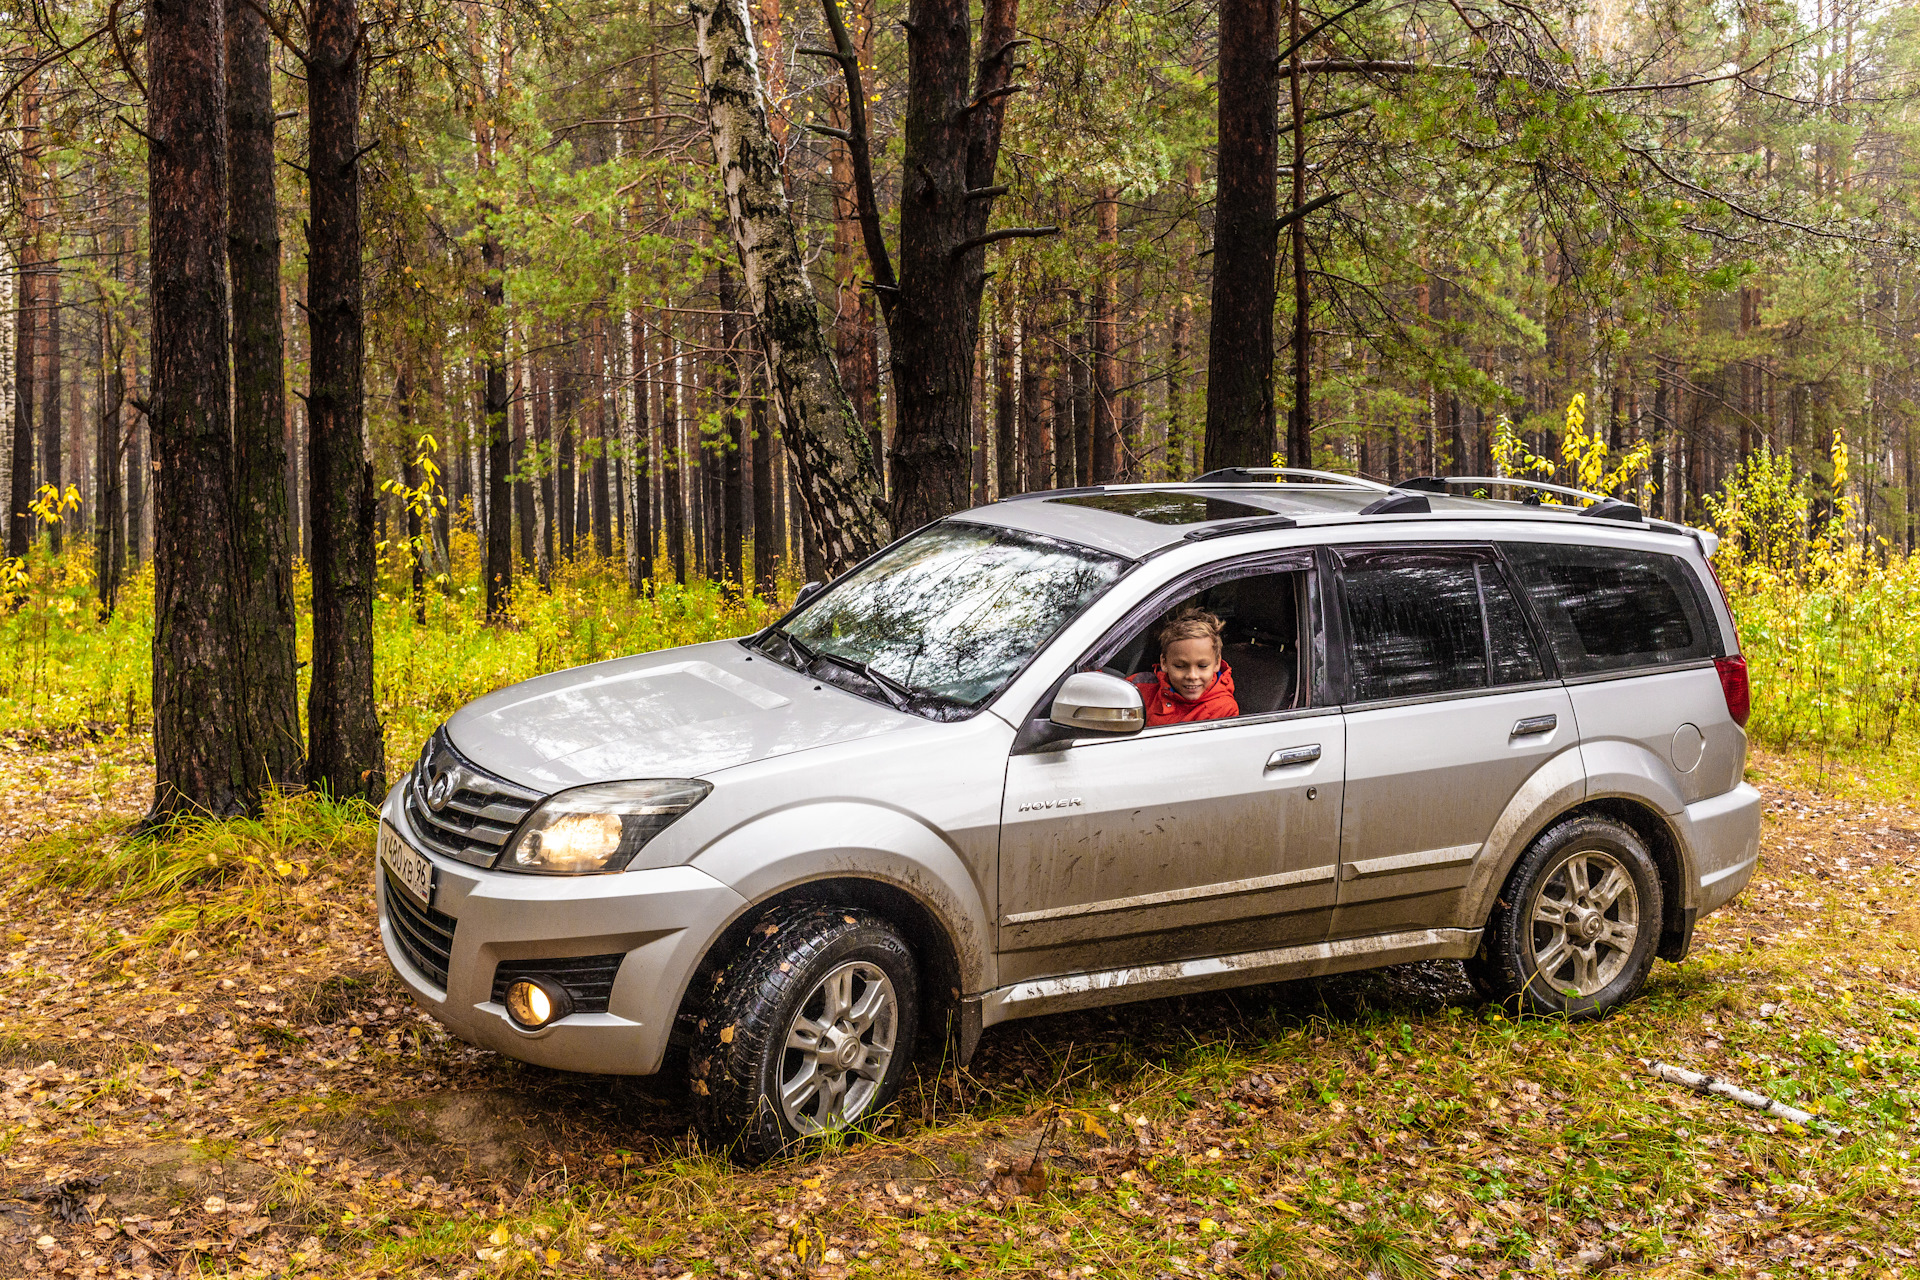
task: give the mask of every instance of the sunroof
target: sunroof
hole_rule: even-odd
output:
[[[1128,516],[1158,525],[1184,525],[1239,518],[1274,515],[1272,508],[1257,507],[1236,501],[1189,492],[1165,491],[1132,491],[1057,497],[1045,501],[1069,505],[1082,506]]]

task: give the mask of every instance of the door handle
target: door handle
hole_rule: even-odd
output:
[[[1554,713],[1520,719],[1514,726],[1511,737],[1531,736],[1549,732],[1557,728],[1557,717]]]
[[[1269,758],[1265,769],[1272,770],[1312,763],[1322,756],[1322,748],[1318,743],[1276,750]]]

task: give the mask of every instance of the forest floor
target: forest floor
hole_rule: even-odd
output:
[[[204,839],[167,864],[130,857],[115,831],[142,808],[152,777],[144,741],[13,738],[0,750],[0,1276],[298,1275],[495,1276],[1069,1276],[1920,1275],[1920,825],[1911,787],[1814,777],[1805,759],[1757,752],[1752,772],[1767,801],[1760,873],[1737,904],[1703,922],[1690,960],[1658,966],[1642,999],[1599,1024],[1509,1019],[1472,999],[1456,965],[1432,964],[1007,1025],[990,1029],[971,1071],[921,1077],[872,1139],[748,1173],[700,1152],[682,1099],[665,1083],[578,1077],[527,1067],[451,1040],[411,1006],[382,959],[368,888],[372,826],[287,817],[237,841]],[[1650,1058],[1721,1075],[1822,1114],[1809,1131],[1650,1078]],[[189,877],[201,857],[221,875]]]

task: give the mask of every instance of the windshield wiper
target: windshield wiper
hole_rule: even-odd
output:
[[[781,641],[786,644],[792,657],[796,658],[798,662],[795,669],[803,672],[815,660],[818,655],[784,628],[777,626],[769,629],[768,635]]]
[[[871,664],[843,655],[824,650],[818,652],[815,657],[863,676],[884,694],[895,709],[904,709],[915,695],[915,691],[897,680],[874,669]]]

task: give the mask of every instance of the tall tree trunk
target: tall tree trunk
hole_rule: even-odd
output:
[[[651,495],[652,480],[651,424],[646,327],[640,312],[632,312],[629,321],[632,391],[632,410],[624,438],[629,461],[625,500],[626,510],[625,562],[629,590],[637,595],[644,591],[653,574],[654,540]]]
[[[1021,368],[1019,384],[1020,425],[1022,468],[1026,491],[1044,490],[1048,482],[1049,459],[1047,445],[1048,426],[1043,398],[1045,379],[1044,360],[1041,353],[1042,341],[1032,304],[1021,318]]]
[[[825,338],[785,194],[779,153],[769,128],[745,0],[694,0],[693,11],[712,138],[727,194],[730,229],[741,256],[749,298],[766,342],[788,446],[793,450],[804,498],[818,525],[833,573],[843,572],[887,539],[887,520],[879,508],[877,472],[869,440],[854,417]]]
[[[751,365],[753,372],[750,395],[752,442],[752,479],[754,515],[753,554],[754,592],[764,600],[773,600],[777,591],[777,562],[780,541],[773,461],[777,448],[772,429],[772,416],[767,396],[763,362],[757,351]]]
[[[157,473],[153,693],[156,776],[152,821],[190,814],[234,815],[252,808],[244,718],[232,512],[233,459],[228,378],[227,197],[223,14],[221,6],[184,0],[150,0],[146,32],[149,62],[149,198],[151,237],[153,387],[150,404]]]
[[[1118,251],[1117,192],[1110,186],[1103,190],[1096,204],[1096,222],[1099,245],[1099,264],[1094,284],[1092,319],[1092,344],[1093,484],[1114,482],[1123,478],[1123,457],[1118,415],[1117,310],[1117,255]]]
[[[1072,297],[1072,318],[1070,324],[1072,348],[1072,418],[1075,441],[1076,480],[1081,486],[1094,483],[1093,385],[1089,314],[1083,298],[1076,290]]]
[[[121,476],[122,451],[120,429],[125,394],[124,369],[110,311],[103,299],[98,318],[102,392],[96,418],[96,512],[95,559],[97,592],[103,616],[112,616],[124,568],[123,494]],[[113,268],[116,279],[120,274],[121,258],[116,255]]]
[[[1217,183],[1204,467],[1269,466],[1275,449],[1273,317],[1276,293],[1277,35],[1275,0],[1222,0],[1219,19]]]
[[[23,236],[19,262],[14,341],[14,412],[11,433],[9,492],[7,498],[6,555],[14,559],[26,556],[32,532],[32,518],[29,508],[33,493],[34,406],[38,316],[37,293],[38,276],[30,236]]]
[[[1307,468],[1313,466],[1311,432],[1312,406],[1311,372],[1312,325],[1306,254],[1305,217],[1298,212],[1304,208],[1307,171],[1306,120],[1301,62],[1302,13],[1300,0],[1287,0],[1289,23],[1289,91],[1293,161],[1291,167],[1291,208],[1295,213],[1290,226],[1290,258],[1293,272],[1294,322],[1291,342],[1293,389],[1288,412],[1287,455],[1289,466]]]
[[[575,425],[578,378],[569,361],[561,364],[553,372],[556,389],[554,413],[557,434],[553,497],[558,559],[572,561],[575,547]]]
[[[485,553],[485,609],[489,623],[504,622],[510,605],[513,573],[512,522],[512,445],[509,420],[504,301],[504,248],[490,229],[481,247],[485,281],[482,292],[486,310],[487,342],[484,371],[484,435],[487,502],[484,517]]]
[[[1020,493],[1018,436],[1015,322],[1010,308],[1011,290],[1001,289],[1000,310],[996,316],[995,405],[995,428],[997,497],[1004,499]]]
[[[725,385],[722,405],[725,427],[721,444],[725,450],[720,471],[722,496],[721,523],[722,571],[725,591],[738,594],[745,587],[744,538],[745,477],[743,468],[745,403],[744,353],[739,310],[738,288],[724,259],[719,262],[719,286],[724,355],[723,374]]]
[[[261,770],[253,786],[297,786],[304,781],[304,754],[298,705],[295,613],[288,531],[280,246],[269,34],[264,18],[247,0],[225,0],[229,216],[227,255],[231,283],[234,432],[234,539],[240,563],[237,585],[241,634],[240,657],[250,766]]]
[[[661,362],[664,371],[662,437],[663,474],[662,496],[669,556],[676,582],[684,586],[687,580],[687,522],[685,423],[686,416],[682,410],[679,350],[664,312],[661,332]]]
[[[402,483],[410,490],[416,490],[422,485],[422,469],[418,461],[419,451],[415,444],[411,356],[404,359],[396,375],[395,390],[395,406],[403,443]],[[415,624],[423,626],[425,622],[425,561],[428,554],[426,545],[428,529],[419,504],[409,499],[404,506],[410,565],[410,591]]]
[[[610,471],[610,448],[608,376],[607,314],[603,307],[594,313],[588,345],[590,368],[588,385],[591,396],[593,431],[596,444],[590,466],[591,527],[595,553],[602,560],[610,559],[612,554],[612,535]]]
[[[309,220],[310,393],[308,398],[313,562],[313,673],[308,702],[310,781],[337,797],[358,796],[377,801],[385,790],[384,743],[375,705],[372,616],[375,567],[373,475],[364,432],[362,253],[357,133],[359,110],[361,34],[357,0],[314,0],[309,8],[308,73],[310,215]]]
[[[908,91],[901,176],[898,295],[887,310],[897,425],[891,451],[891,503],[895,528],[909,529],[967,505],[971,375],[985,269],[984,235],[990,216],[1018,0],[985,0],[976,68],[968,0],[909,0]]]
[[[550,589],[553,552],[553,478],[550,446],[551,422],[548,365],[535,361],[531,370],[532,430],[530,452],[537,474],[530,485],[531,498],[534,511],[533,564],[537,582],[542,590]]]
[[[62,288],[57,268],[49,261],[42,265],[43,322],[40,328],[41,348],[41,372],[39,380],[39,402],[42,414],[40,479],[43,486],[51,486],[57,493],[64,488],[62,445]],[[57,558],[63,551],[65,518],[48,525],[49,550]]]
[[[536,523],[534,508],[534,487],[529,478],[532,464],[529,448],[527,401],[529,397],[524,391],[516,396],[510,390],[509,397],[512,402],[512,453],[513,489],[519,557],[522,564],[532,566],[536,559],[535,545]],[[515,385],[525,386],[526,361],[516,361],[513,378]]]
[[[144,444],[148,429],[146,416],[130,408],[130,415],[124,419],[126,494],[126,538],[128,564],[139,564],[147,550],[146,522],[148,513],[147,495],[149,486],[149,452]],[[130,397],[139,387],[139,357],[137,344],[128,341],[126,386]]]

